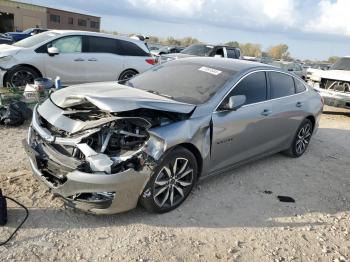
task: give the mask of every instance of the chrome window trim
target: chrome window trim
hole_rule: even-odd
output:
[[[261,72],[274,72],[283,74],[288,75],[292,77],[298,79],[296,80],[300,81],[296,76],[289,73],[276,70],[272,69],[260,69],[248,73],[240,78],[235,84],[226,94],[221,100],[215,108],[213,113],[223,112],[227,111],[231,111],[229,110],[218,110],[218,108],[225,99],[238,84],[244,79],[250,75],[254,73]],[[253,105],[264,103],[271,101],[282,99],[287,98],[285,97],[290,97],[298,95],[305,93],[309,90],[308,86],[304,83],[303,83],[306,89],[305,90],[305,91],[291,95],[280,97],[279,98],[267,99],[267,100],[249,104],[248,105],[244,105],[240,108],[242,108]],[[267,79],[266,79],[267,81],[269,80]]]

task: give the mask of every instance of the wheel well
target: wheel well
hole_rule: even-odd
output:
[[[193,144],[187,143],[181,143],[183,144],[179,144],[178,147],[180,146],[185,148],[189,150],[192,154],[193,153],[197,161],[198,169],[198,177],[200,177],[202,173],[203,164],[203,160],[199,150]]]
[[[40,70],[33,66],[28,64],[19,64],[11,68],[11,70],[16,68],[19,67],[26,67],[30,68],[38,73],[39,77],[42,77],[42,72],[41,74]],[[6,82],[7,75],[9,71],[9,69],[5,74],[3,80],[3,86],[6,86],[5,80]]]
[[[140,73],[136,70],[132,68],[128,68],[128,69],[123,70],[120,74],[118,78],[118,80],[120,80],[120,76],[125,72],[129,70],[133,71],[137,74],[138,74]]]
[[[309,119],[311,122],[313,126],[312,126],[314,130],[315,124],[315,120],[314,116],[310,115],[311,116],[307,116],[306,119]]]

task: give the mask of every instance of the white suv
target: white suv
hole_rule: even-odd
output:
[[[152,67],[155,62],[144,42],[130,38],[98,33],[79,31],[72,31],[54,30],[35,35],[18,42],[12,45],[0,45],[0,86],[9,83],[16,86],[22,86],[33,81],[36,77],[48,77],[53,79],[59,75],[63,85],[102,81],[109,81],[127,79]]]

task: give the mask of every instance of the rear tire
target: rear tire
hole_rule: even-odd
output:
[[[120,75],[118,79],[120,82],[120,80],[124,81],[128,80],[132,78],[136,75],[138,74],[138,72],[132,69],[128,69],[124,71],[123,71]]]
[[[313,126],[312,122],[308,119],[304,119],[298,129],[291,145],[290,148],[283,152],[285,155],[296,158],[302,156],[305,152],[310,142],[313,130]]]
[[[198,170],[197,162],[195,157],[187,148],[179,147],[167,152],[154,172],[140,197],[140,202],[142,206],[150,212],[159,213],[163,213],[168,212],[176,208],[182,204],[188,196],[197,180]]]

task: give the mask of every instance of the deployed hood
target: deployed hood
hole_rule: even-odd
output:
[[[333,70],[323,71],[322,70],[312,73],[317,77],[328,79],[344,81],[350,82],[350,71],[342,70]]]
[[[173,112],[182,113],[190,113],[195,107],[195,105],[179,102],[159,95],[153,94],[143,90],[125,86],[114,82],[104,82],[100,83],[92,83],[73,86],[62,89],[53,93],[51,97],[52,102],[61,108],[66,108],[71,107],[89,102],[105,112],[121,112],[134,110],[142,108]]]

